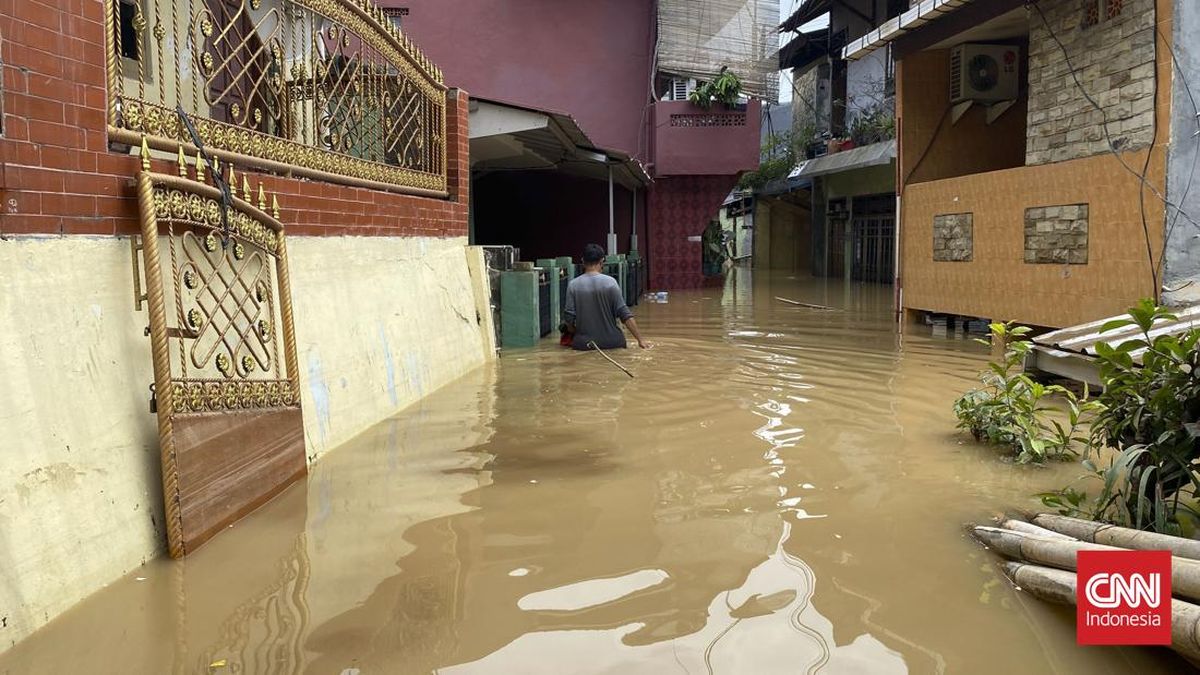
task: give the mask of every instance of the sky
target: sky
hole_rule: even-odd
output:
[[[791,101],[792,97],[791,79],[790,70],[779,72],[779,102],[783,104]],[[782,22],[793,13],[804,0],[779,0],[780,20]],[[799,31],[806,31],[821,28],[828,25],[828,13],[800,27]],[[783,46],[794,37],[795,33],[788,32],[780,35],[779,46]]]

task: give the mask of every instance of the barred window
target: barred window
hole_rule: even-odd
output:
[[[1123,10],[1124,0],[1082,0],[1082,24],[1084,28],[1095,26],[1106,20],[1111,20],[1120,16]]]

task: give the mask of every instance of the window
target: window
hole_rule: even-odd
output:
[[[402,18],[409,15],[409,9],[405,7],[400,7],[398,8],[382,8],[384,14],[397,30],[402,30]]]
[[[139,32],[137,27],[139,10],[135,0],[114,0],[117,17],[117,24],[114,28],[115,40],[119,52],[122,57],[135,61],[139,60]]]
[[[672,78],[668,80],[668,88],[666,96],[666,100],[680,101],[687,100],[688,96],[696,87],[696,81],[692,79],[680,78]]]
[[[1087,27],[1095,26],[1106,20],[1112,20],[1122,15],[1124,0],[1082,0],[1082,26]]]

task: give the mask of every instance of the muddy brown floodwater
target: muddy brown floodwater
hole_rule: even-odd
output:
[[[642,304],[636,314],[657,348],[615,353],[638,376],[632,380],[594,354],[573,353],[551,345],[511,353],[405,410],[319,461],[308,478],[180,563],[158,559],[111,585],[0,657],[0,673],[307,673],[338,675],[393,673],[1179,673],[1187,667],[1162,648],[1083,648],[1075,645],[1073,609],[1052,607],[1016,592],[998,573],[994,557],[967,539],[961,526],[1011,507],[1037,508],[1032,493],[1065,484],[1081,472],[1075,464],[1038,468],[1013,465],[955,432],[951,404],[985,362],[986,350],[960,335],[932,337],[926,328],[900,337],[891,319],[891,288],[739,274],[722,289],[670,293],[668,304]],[[831,305],[843,311],[814,311],[775,301],[775,296]]]

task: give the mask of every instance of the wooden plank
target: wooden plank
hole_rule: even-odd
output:
[[[220,530],[256,509],[307,473],[301,410],[297,407],[232,412],[190,413],[172,416],[184,553],[190,553]]]

